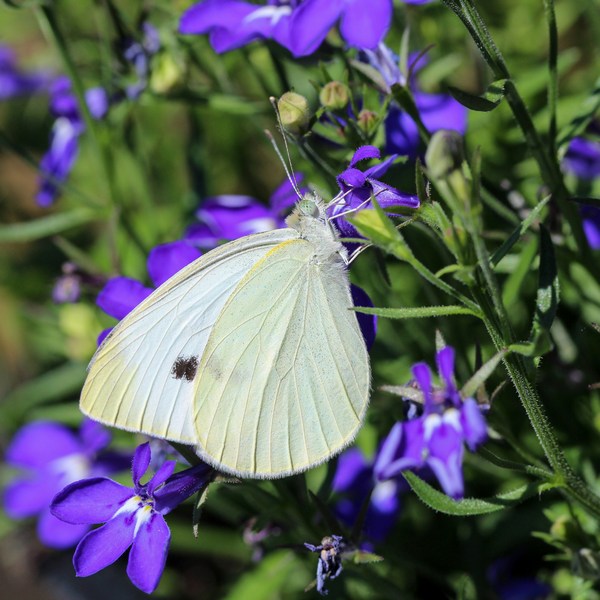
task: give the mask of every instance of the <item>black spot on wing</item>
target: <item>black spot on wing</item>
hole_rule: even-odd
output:
[[[176,379],[181,379],[185,378],[186,381],[191,382],[194,378],[196,374],[198,366],[198,358],[195,356],[183,357],[185,356],[179,356],[173,365],[171,371],[171,375]]]

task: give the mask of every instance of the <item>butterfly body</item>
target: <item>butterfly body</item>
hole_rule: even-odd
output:
[[[81,409],[92,418],[117,427],[195,446],[196,453],[215,468],[241,477],[274,478],[300,472],[321,463],[347,446],[354,438],[362,422],[368,404],[370,381],[368,355],[352,305],[344,251],[320,204],[301,205],[288,220],[289,227],[241,238],[207,253],[166,282],[121,321],[98,350],[91,363],[81,399]]]

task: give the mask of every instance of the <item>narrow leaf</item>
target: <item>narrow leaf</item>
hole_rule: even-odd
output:
[[[539,488],[537,484],[529,483],[508,492],[503,492],[487,499],[469,498],[461,500],[453,500],[441,492],[435,489],[412,472],[403,472],[403,474],[411,488],[423,503],[435,510],[453,516],[469,516],[492,513],[514,506],[529,498],[539,494]]]
[[[508,351],[507,349],[497,352],[492,358],[482,365],[464,385],[461,391],[461,393],[465,398],[473,396],[481,385],[486,381],[496,368],[497,366],[504,357]]]
[[[437,317],[457,315],[466,315],[479,316],[479,314],[472,310],[463,306],[457,305],[448,305],[444,306],[409,307],[397,308],[363,307],[353,307],[357,312],[375,315],[387,318],[397,319],[416,318]]]
[[[552,325],[557,310],[559,295],[559,284],[556,260],[553,244],[550,235],[544,226],[540,226],[540,260],[538,289],[536,303],[536,314],[534,324],[534,334],[541,329],[549,331]]]
[[[54,214],[27,222],[4,225],[0,226],[0,243],[30,242],[38,239],[56,234],[94,220],[98,217],[95,213],[87,209],[76,209],[71,211]]]
[[[511,249],[520,238],[529,228],[535,220],[539,218],[543,208],[547,205],[551,198],[551,195],[548,195],[538,203],[534,209],[529,214],[513,231],[507,239],[503,243],[493,254],[489,260],[495,267],[501,260]]]
[[[504,90],[506,79],[500,79],[489,85],[485,93],[480,96],[475,95],[465,92],[453,87],[449,87],[448,90],[455,99],[464,106],[472,110],[480,112],[490,112],[499,106],[504,97]]]

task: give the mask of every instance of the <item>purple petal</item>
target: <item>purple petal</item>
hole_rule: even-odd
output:
[[[31,423],[20,429],[14,437],[6,451],[5,459],[8,464],[15,466],[29,468],[39,468],[44,467],[54,460],[65,456],[82,452],[82,445],[75,434],[65,426],[52,422],[40,421]]]
[[[76,524],[91,524],[105,522],[112,518],[125,502],[134,496],[133,490],[104,477],[97,477],[74,482],[67,486],[54,497],[51,506],[52,514],[64,521]]]
[[[429,131],[432,133],[441,129],[448,129],[455,130],[462,134],[466,133],[468,110],[450,95],[442,94],[430,94],[415,92],[415,101],[423,122]]]
[[[105,329],[98,335],[97,340],[97,346],[100,346],[106,338],[109,335],[113,328],[112,327],[110,328]]]
[[[442,488],[447,495],[455,499],[461,499],[464,494],[464,486],[462,470],[462,463],[464,448],[461,434],[452,423],[442,420],[431,432],[428,443],[429,455],[427,462],[439,481]]]
[[[362,480],[368,476],[369,468],[362,452],[357,448],[350,448],[339,456],[335,475],[331,486],[333,491],[340,493],[345,492],[352,488],[357,479]]]
[[[201,256],[201,252],[184,241],[176,241],[155,247],[150,253],[147,262],[147,267],[149,275],[156,287],[161,285],[180,270]]]
[[[402,206],[409,208],[418,208],[420,204],[418,196],[402,192],[393,187],[374,179],[368,179],[372,187],[372,194],[376,199],[379,205],[383,208]],[[369,208],[368,204],[365,208]]]
[[[460,415],[460,420],[464,438],[470,450],[473,451],[481,444],[487,440],[487,427],[485,419],[476,401],[472,398],[467,398],[463,404]]]
[[[411,368],[418,385],[424,396],[425,412],[428,412],[432,407],[432,400],[431,396],[432,384],[431,372],[428,365],[425,363],[417,363]]]
[[[406,469],[421,467],[424,463],[424,454],[426,446],[424,435],[424,423],[422,417],[398,423],[392,428],[379,453],[374,469],[378,480],[385,480],[396,476]]]
[[[357,163],[363,160],[374,159],[374,158],[379,159],[380,157],[380,152],[378,148],[374,146],[370,145],[365,145],[358,148],[355,152],[349,164],[350,167],[354,167]]]
[[[272,193],[270,200],[270,205],[271,209],[274,214],[281,214],[286,212],[298,201],[298,197],[292,183],[286,178],[278,188]],[[296,172],[292,174],[297,184],[300,188],[299,192],[303,195],[308,194],[308,189],[300,186],[305,176],[301,173]]]
[[[135,513],[120,513],[99,528],[89,532],[81,541],[74,552],[73,562],[77,577],[83,577],[92,575],[116,561],[132,543],[135,529]]]
[[[107,114],[109,107],[109,100],[108,95],[105,89],[101,87],[97,87],[86,90],[85,95],[85,99],[91,115],[95,119],[100,120]]]
[[[222,238],[221,238],[214,234],[210,227],[204,223],[196,223],[188,227],[185,233],[184,238],[192,243],[204,248],[212,248],[218,245]]]
[[[344,171],[338,175],[337,179],[338,183],[343,190],[346,191],[346,186],[354,188],[359,188],[364,186],[366,182],[366,177],[364,173],[358,169],[354,168],[349,168]]]
[[[13,518],[22,518],[36,515],[48,507],[54,495],[60,487],[60,478],[41,472],[36,477],[29,479],[20,479],[8,485],[4,492],[4,508],[7,514]]]
[[[148,494],[152,496],[155,489],[162,485],[173,473],[176,466],[176,461],[165,461],[159,468],[146,485],[146,489]]]
[[[392,10],[392,0],[349,0],[341,20],[340,31],[343,38],[353,47],[371,49],[376,47],[382,40],[390,26]]]
[[[142,285],[139,281],[126,277],[116,277],[109,280],[101,291],[96,299],[96,304],[107,314],[119,320],[123,318],[141,302],[152,293],[153,290]]]
[[[454,369],[455,355],[453,347],[446,346],[439,351],[436,355],[436,360],[439,373],[444,382],[446,390],[446,394],[449,399],[451,399],[456,406],[460,406],[460,397],[456,389],[454,382]]]
[[[207,225],[217,239],[233,240],[242,236],[274,229],[277,223],[270,210],[252,197],[240,195],[222,195],[206,199],[196,213],[197,217]]]
[[[40,541],[49,548],[64,549],[75,546],[89,530],[89,525],[81,524],[71,524],[60,520],[51,514],[49,507],[47,507],[40,516],[38,522],[37,530]]]
[[[370,350],[375,340],[377,324],[377,316],[357,312],[356,315],[367,349]],[[373,303],[367,293],[361,288],[352,284],[351,287],[351,294],[354,306],[363,307],[373,307]]]
[[[137,529],[129,557],[127,568],[127,574],[134,585],[143,591],[149,594],[155,590],[162,575],[166,561],[170,539],[170,531],[162,515],[152,511],[144,522],[138,522]]]
[[[313,53],[322,43],[330,30],[342,14],[346,4],[345,0],[305,0],[293,14],[290,25],[291,35],[291,50],[295,56],[301,56]]]
[[[418,155],[421,143],[418,129],[413,120],[409,117],[407,113],[394,104],[390,104],[385,121],[386,143],[386,153],[391,154],[395,153],[413,158]]]
[[[71,83],[68,77],[64,76],[59,76],[53,82],[50,91],[50,107],[53,114],[57,117],[65,117],[73,123],[80,121],[77,100],[71,89]]]
[[[135,451],[132,463],[132,478],[136,488],[140,485],[140,481],[148,469],[151,459],[151,451],[150,444],[147,442],[138,446]]]
[[[74,124],[66,118],[58,118],[55,122],[51,134],[50,147],[40,162],[40,188],[36,196],[36,202],[43,207],[49,206],[59,196],[61,184],[66,181],[74,165],[79,149],[78,140],[82,130],[80,126]]]
[[[580,137],[576,137],[570,143],[564,158],[564,165],[566,169],[572,172],[578,177],[585,180],[593,180],[600,175],[600,142],[590,140]]]
[[[244,2],[233,0],[206,0],[193,5],[184,12],[180,18],[179,29],[180,33],[187,34],[204,34],[217,27],[231,28],[234,29],[239,27],[243,19],[249,14],[255,11],[256,7]]]
[[[377,542],[382,541],[389,535],[395,523],[400,508],[399,491],[398,482],[390,479],[376,484],[371,496],[371,501],[368,509],[364,527],[365,532],[370,539]]]
[[[208,484],[212,479],[215,471],[208,465],[202,463],[174,475],[167,480],[165,484],[156,491],[154,495],[156,501],[155,506],[156,511],[162,514],[166,514],[185,500]]]
[[[583,222],[583,228],[590,248],[596,250],[600,249],[600,208],[589,206],[583,206],[580,208],[580,212]]]
[[[109,431],[99,423],[85,417],[80,428],[80,436],[86,451],[91,454],[99,451],[106,447],[110,443],[111,435]]]
[[[378,164],[368,168],[364,171],[365,175],[369,178],[376,179],[384,175],[394,163],[394,161],[398,158],[398,154],[392,154],[383,161]]]

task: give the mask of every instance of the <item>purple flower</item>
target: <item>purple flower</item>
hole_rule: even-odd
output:
[[[341,497],[335,506],[335,512],[342,521],[349,526],[353,526],[362,508],[364,502],[370,493],[371,497],[364,524],[364,532],[367,538],[375,542],[383,541],[390,532],[396,520],[400,507],[399,494],[401,483],[397,478],[393,478],[379,481],[374,477],[373,470],[374,461],[367,461],[361,451],[357,448],[351,448],[340,455],[332,486],[333,491]]]
[[[165,565],[170,539],[170,532],[164,516],[187,498],[209,484],[215,471],[207,465],[201,464],[174,475],[176,461],[166,461],[146,483],[142,485],[141,480],[148,469],[151,459],[150,445],[146,443],[137,448],[133,460],[132,468],[133,490],[105,477],[97,477],[74,482],[57,494],[52,503],[52,514],[65,522],[87,526],[97,523],[105,524],[90,532],[80,541],[74,553],[73,562],[77,576],[89,576],[103,569],[114,562],[130,547],[127,570],[128,576],[134,585],[146,593],[151,593],[156,589]]]
[[[385,208],[396,206],[415,208],[419,207],[419,200],[416,195],[404,193],[376,179],[387,171],[397,157],[396,155],[392,155],[379,164],[362,171],[354,166],[359,162],[367,159],[380,158],[380,151],[374,146],[367,145],[358,148],[350,161],[349,168],[342,172],[337,178],[341,192],[331,205],[330,216],[335,217],[347,212],[371,207],[371,199],[374,195],[380,207]],[[358,235],[356,229],[349,223],[342,219],[336,219],[336,223],[343,236],[354,237]]]
[[[0,100],[6,100],[14,97],[33,94],[42,91],[46,91],[47,87],[50,82],[50,77],[48,73],[42,72],[36,72],[26,73],[19,70],[14,52],[8,46],[0,45]]]
[[[153,292],[153,288],[147,287],[137,280],[128,277],[119,276],[110,279],[98,295],[95,303],[107,314],[119,320],[123,318],[141,302]],[[150,252],[147,262],[148,273],[155,287],[159,286],[166,281],[181,269],[201,256],[201,252],[184,241],[177,241],[157,246]],[[97,340],[99,345],[111,330],[107,329],[102,332]]]
[[[230,241],[249,234],[266,231],[285,226],[285,215],[298,199],[292,185],[287,179],[273,192],[268,206],[251,196],[239,195],[221,195],[207,198],[195,213],[200,222],[189,227],[184,238],[203,248],[213,248],[223,241]],[[300,185],[303,179],[301,174],[294,174],[296,182]],[[300,193],[305,193],[309,190],[301,188]]]
[[[462,498],[464,494],[462,466],[465,443],[472,452],[487,439],[486,423],[479,406],[473,398],[463,399],[455,386],[453,378],[454,366],[454,350],[450,347],[445,347],[437,353],[438,370],[443,384],[443,388],[433,388],[431,371],[425,363],[419,363],[413,366],[413,374],[417,385],[423,396],[423,414],[403,422],[396,423],[383,444],[376,462],[374,469],[377,478],[383,481],[396,476],[406,469],[420,468],[426,465],[433,471],[445,493],[456,499]]]
[[[583,222],[583,227],[588,243],[592,249],[596,250],[600,249],[600,209],[596,206],[583,206],[580,208],[580,212]]]
[[[40,187],[36,196],[36,200],[39,205],[45,207],[50,206],[60,194],[60,188],[68,178],[74,166],[78,153],[80,135],[85,131],[84,123],[79,111],[76,98],[72,92],[70,80],[65,77],[58,77],[51,86],[50,109],[57,118],[53,126],[50,139],[50,147],[40,162]],[[108,110],[108,98],[106,92],[101,88],[90,88],[85,95],[87,104],[91,114],[95,119],[102,119]]]
[[[185,34],[209,34],[211,44],[216,52],[221,53],[238,48],[258,39],[272,39],[289,50],[295,56],[309,55],[318,49],[333,26],[339,22],[341,36],[350,46],[358,48],[374,48],[380,43],[390,26],[392,10],[392,0],[269,0],[267,4],[258,5],[238,0],[206,0],[191,6],[181,17],[179,31]],[[413,0],[407,3],[419,3],[423,0]]]
[[[600,141],[597,141],[580,137],[575,137],[570,143],[564,158],[563,163],[566,169],[574,174],[579,178],[583,180],[591,181],[600,176]]]
[[[6,463],[22,470],[23,474],[7,486],[4,496],[4,506],[7,513],[14,518],[38,516],[38,538],[47,546],[55,548],[65,548],[75,545],[90,527],[82,524],[75,525],[67,524],[55,518],[50,511],[50,503],[55,494],[66,485],[82,477],[108,474],[126,467],[126,457],[112,453],[100,453],[110,442],[110,434],[96,422],[85,419],[78,434],[58,423],[39,421],[24,426],[14,437],[6,452]]]
[[[150,58],[160,50],[160,40],[158,31],[153,25],[148,22],[144,22],[141,28],[142,37],[141,42],[130,38],[125,41],[122,53],[125,60],[131,64],[137,77],[137,81],[125,87],[125,96],[132,100],[137,99],[147,86],[150,72]]]

